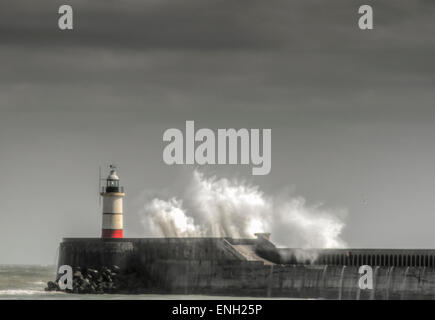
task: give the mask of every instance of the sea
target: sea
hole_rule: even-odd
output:
[[[258,299],[253,297],[240,297],[218,296],[196,295],[181,295],[133,294],[129,295],[111,294],[72,294],[60,292],[48,292],[44,290],[48,281],[54,281],[56,270],[55,265],[0,265],[0,300],[93,300],[205,300],[231,300],[235,299],[242,300],[253,300]]]

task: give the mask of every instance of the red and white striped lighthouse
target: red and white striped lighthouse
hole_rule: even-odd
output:
[[[123,238],[123,198],[125,195],[123,188],[119,184],[119,178],[116,171],[116,167],[114,165],[110,165],[110,173],[106,180],[106,185],[102,187],[101,193],[100,193],[103,198],[103,210],[102,233],[102,238]]]

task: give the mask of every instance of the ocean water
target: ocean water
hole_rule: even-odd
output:
[[[48,281],[53,281],[55,277],[55,266],[16,265],[0,265],[0,300],[9,299],[41,300],[39,299],[50,300],[58,300],[62,299],[71,300],[81,299],[92,300],[126,299],[131,300],[160,300],[164,299],[173,300],[191,300],[214,299],[257,299],[250,297],[237,297],[217,296],[195,295],[160,295],[152,294],[128,295],[100,294],[96,295],[92,294],[69,294],[61,292],[46,292],[44,289]]]

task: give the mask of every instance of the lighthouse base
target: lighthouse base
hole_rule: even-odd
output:
[[[102,238],[114,238],[116,239],[123,238],[123,230],[121,229],[102,229]]]

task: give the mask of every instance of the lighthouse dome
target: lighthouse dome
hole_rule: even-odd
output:
[[[110,180],[119,180],[119,176],[118,178],[116,171],[115,170],[111,170],[111,171],[107,179]]]

